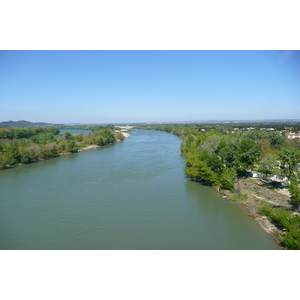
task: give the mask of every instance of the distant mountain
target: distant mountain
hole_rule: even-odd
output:
[[[0,122],[0,127],[13,127],[17,128],[26,127],[45,127],[54,126],[63,125],[61,124],[57,124],[49,123],[39,122],[35,123],[23,120],[19,120],[21,121],[8,121]]]

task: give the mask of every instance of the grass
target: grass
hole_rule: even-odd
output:
[[[231,197],[235,200],[241,200],[242,201],[247,199],[248,198],[247,194],[242,194],[240,195],[234,195]]]

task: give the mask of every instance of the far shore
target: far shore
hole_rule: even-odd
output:
[[[50,158],[45,159],[41,159],[34,161],[33,161],[29,164],[33,163],[36,163],[42,161],[51,159],[62,156],[71,154],[75,154],[71,152],[61,152],[63,153],[58,153],[58,155]],[[90,150],[90,149],[94,149],[102,147],[103,146],[95,145],[90,145],[79,149],[78,152],[79,153],[83,151]],[[1,169],[0,167],[0,171],[2,170],[14,168],[18,166],[27,165],[23,163],[20,163],[16,165],[12,165],[10,166],[8,165]],[[115,132],[121,132],[126,140],[130,135],[130,134],[124,132],[118,131]],[[120,142],[122,140],[116,140],[116,142]]]

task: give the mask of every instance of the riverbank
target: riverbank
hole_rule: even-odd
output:
[[[285,233],[284,229],[274,224],[265,216],[260,213],[259,208],[262,204],[267,203],[273,206],[278,207],[282,207],[291,208],[290,199],[288,193],[282,193],[282,191],[265,186],[261,186],[257,184],[257,180],[252,178],[247,178],[239,181],[240,189],[240,193],[234,192],[227,190],[220,190],[216,189],[222,197],[222,198],[226,200],[234,203],[238,205],[244,209],[248,215],[254,219],[261,227],[262,229],[274,239],[283,250],[287,250],[282,244],[282,240]]]
[[[100,147],[102,146],[94,145],[90,145],[86,147],[84,147],[78,150],[78,152],[85,151],[86,150],[95,149]],[[69,152],[68,154],[70,154]]]
[[[130,134],[127,133],[122,131],[116,131],[118,130],[114,131],[117,132],[121,133],[124,137],[126,140],[126,138],[130,137]]]
[[[0,171],[13,168],[24,165],[28,164],[37,163],[37,162],[52,159],[58,157],[76,153],[79,153],[83,151],[94,149],[102,147],[102,146],[92,144],[92,145],[85,146],[87,145],[82,145],[82,143],[77,143],[76,145],[78,150],[74,151],[65,151],[57,153],[51,157],[52,156],[45,158],[40,158],[32,160],[31,161],[30,163],[20,163],[13,165],[6,165],[2,167],[0,167]],[[122,141],[130,136],[130,134],[122,132],[119,132],[123,134],[123,138],[116,138],[114,142],[113,143],[109,143],[107,144],[111,144]],[[119,131],[114,131],[117,132]]]
[[[280,249],[275,242],[266,235],[242,210],[227,202],[211,190],[193,182],[188,182],[183,173],[184,160],[178,149],[182,140],[174,135],[152,131],[133,131],[129,139],[122,142],[53,160],[0,173],[1,205],[0,209],[5,217],[2,221],[3,227],[7,228],[2,239],[2,247],[6,249],[35,249],[128,250],[247,250]]]

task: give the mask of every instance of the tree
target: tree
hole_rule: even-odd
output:
[[[221,174],[224,168],[223,164],[219,156],[218,156],[214,154],[209,154],[206,159],[206,163],[207,165],[212,171],[218,173],[216,174]]]
[[[65,132],[64,135],[66,140],[71,140],[72,139],[72,135],[68,132]]]
[[[78,152],[79,147],[76,145],[75,141],[69,141],[68,144],[68,151],[74,153],[74,152]]]
[[[220,157],[221,157],[224,164],[229,168],[237,168],[238,157],[239,153],[238,148],[238,142],[236,141],[232,142],[230,142],[225,145],[227,146],[223,146],[219,152]]]
[[[206,141],[205,141],[200,144],[200,147],[201,149],[209,151],[210,153],[214,153],[216,150],[222,139],[220,136],[216,135],[212,135],[207,138]]]
[[[16,141],[10,141],[9,144],[5,150],[6,150],[7,156],[7,160],[6,164],[11,165],[15,165],[19,163],[21,158],[21,156],[19,152],[18,142]]]
[[[240,193],[240,186],[239,181],[244,175],[247,170],[252,168],[257,161],[260,155],[260,152],[256,146],[254,141],[248,138],[244,138],[246,139],[232,141],[226,144],[226,146],[221,148],[219,152],[220,157],[221,157],[223,162],[226,166],[226,168],[232,168],[236,170],[237,181],[238,185],[238,190]]]
[[[239,156],[238,154],[239,170],[237,171],[245,171],[252,168],[253,166],[257,161],[260,155],[260,153],[255,144],[253,140],[249,139],[242,139],[240,143]]]
[[[276,157],[273,155],[269,153],[265,153],[267,154],[263,155],[259,162],[259,171],[266,175],[267,176],[272,174],[275,166],[276,166]]]
[[[282,164],[283,174],[289,178],[290,179],[294,176],[299,172],[297,167],[297,163],[299,163],[300,159],[300,150],[290,147],[285,147],[282,152],[281,154]]]
[[[298,186],[298,180],[297,182],[296,178],[292,178],[291,183],[289,185],[289,191],[291,195],[291,202],[294,204],[298,204],[300,210],[300,190]]]
[[[196,181],[204,181],[206,184],[214,186],[219,186],[219,179],[216,173],[210,170],[206,164],[202,159],[201,161],[200,155],[188,155],[186,159],[187,165],[186,172],[185,170],[186,175]]]
[[[232,190],[234,189],[234,185],[236,182],[236,178],[237,174],[235,169],[231,168],[226,168],[225,170],[224,168],[221,178],[221,182],[223,186],[224,187],[230,189],[228,190]]]

